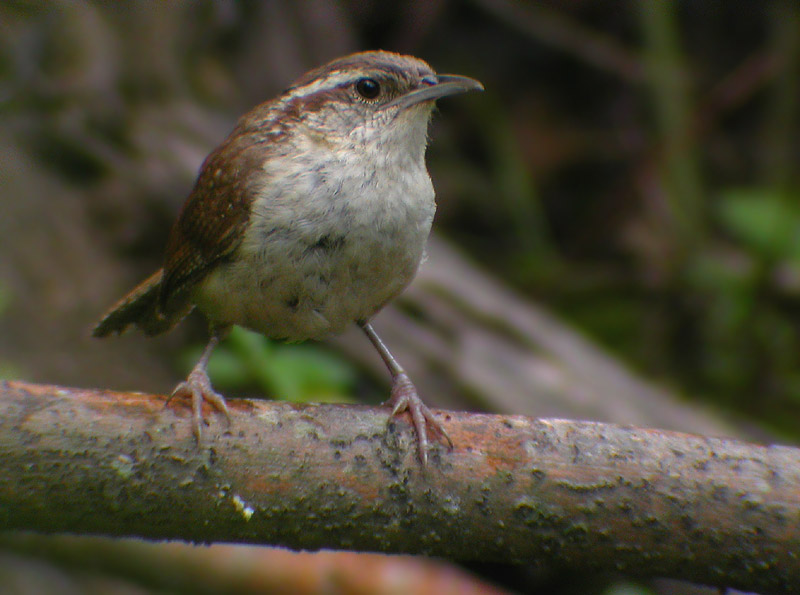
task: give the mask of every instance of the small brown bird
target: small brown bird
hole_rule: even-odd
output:
[[[373,50],[342,57],[305,74],[275,99],[261,104],[242,117],[231,134],[203,163],[198,179],[169,235],[163,267],[113,307],[92,332],[100,338],[135,325],[149,336],[169,331],[195,307],[209,319],[211,339],[189,376],[172,394],[192,398],[194,435],[200,440],[203,399],[228,416],[225,399],[213,390],[205,368],[213,349],[234,323],[273,338],[297,341],[325,338],[342,332],[351,322],[359,325],[378,351],[392,374],[391,417],[408,409],[418,436],[420,458],[427,462],[427,425],[451,442],[444,429],[420,399],[410,379],[368,322],[412,281],[420,265],[435,210],[434,190],[425,165],[428,123],[437,98],[482,89],[481,83],[467,77],[436,74],[427,63],[417,58]]]

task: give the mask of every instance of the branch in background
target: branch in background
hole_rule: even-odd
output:
[[[697,148],[693,134],[693,109],[688,67],[684,56],[676,6],[651,0],[639,5],[648,76],[646,81],[651,95],[653,114],[663,154],[658,160],[660,164],[660,186],[663,190],[674,240],[669,244],[681,248],[675,259],[679,272],[686,260],[706,236],[705,230],[704,193]]]
[[[584,26],[574,19],[562,15],[562,11],[531,3],[511,2],[507,0],[473,0],[476,5],[511,29],[520,31],[535,41],[573,56],[579,61],[616,76],[627,82],[640,82],[644,77],[645,69],[635,52],[628,49],[613,37]]]
[[[219,544],[208,547],[193,547],[183,543],[150,543],[132,539],[113,539],[75,536],[49,536],[13,532],[0,534],[0,574],[5,592],[25,592],[30,593],[97,592],[98,575],[103,577],[103,592],[112,593],[136,592],[149,593],[236,594],[291,593],[297,595],[327,593],[405,593],[447,595],[502,595],[507,592],[488,584],[451,564],[426,558],[340,552],[295,553],[283,549]],[[14,588],[13,575],[25,572],[24,563],[4,568],[2,554],[11,551],[21,560],[45,560],[72,575],[78,584],[67,584],[58,572],[37,573],[36,587],[26,591]],[[119,583],[117,589],[108,585],[111,576]],[[81,589],[84,580],[90,584]]]
[[[410,429],[403,419],[386,427],[387,410],[360,406],[307,406],[233,399],[231,428],[214,416],[199,448],[192,439],[188,408],[178,402],[166,409],[162,396],[70,389],[11,382],[0,384],[0,528],[214,542],[258,543],[313,550],[327,548],[434,555],[451,559],[514,562],[550,567],[607,570],[640,577],[663,576],[768,593],[790,593],[800,581],[800,451],[794,448],[757,446],[736,441],[594,423],[450,412],[439,413],[456,446],[453,452],[437,446],[426,469],[419,466]]]
[[[434,234],[427,243],[429,256],[411,286],[376,317],[374,325],[430,402],[456,409],[471,407],[499,412],[552,417],[586,417],[641,426],[654,426],[709,435],[732,435],[743,432],[724,420],[719,413],[702,409],[698,403],[679,398],[640,377],[548,311],[523,298],[466,259],[457,249]],[[371,368],[378,380],[387,380],[385,366],[373,349],[365,349],[365,337],[354,328],[336,341],[355,360]]]

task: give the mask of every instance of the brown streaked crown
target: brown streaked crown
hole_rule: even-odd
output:
[[[377,50],[357,53],[339,58],[310,71],[298,79],[283,92],[288,95],[295,90],[305,86],[314,81],[334,78],[336,74],[344,73],[350,75],[357,72],[360,76],[381,75],[407,81],[411,85],[426,76],[435,74],[432,68],[425,62],[417,58],[384,51]]]

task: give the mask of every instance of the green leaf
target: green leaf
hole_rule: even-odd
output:
[[[728,191],[721,197],[718,213],[721,224],[731,235],[757,252],[759,256],[775,259],[791,257],[800,257],[800,208],[797,201],[765,189],[738,189]]]
[[[270,396],[295,402],[320,401],[332,402],[352,401],[350,394],[355,380],[355,373],[351,365],[343,359],[312,344],[284,344],[270,341],[261,335],[235,326],[229,337],[216,349],[209,362],[208,370],[214,384],[222,389],[242,390],[255,386]],[[191,349],[181,358],[188,371],[200,356],[201,349]]]

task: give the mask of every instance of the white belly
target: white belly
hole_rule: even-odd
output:
[[[339,174],[341,168],[325,171],[307,171],[285,182],[283,187],[272,187],[256,200],[250,219],[250,226],[235,258],[217,267],[195,290],[194,299],[199,309],[217,324],[238,324],[271,337],[295,341],[324,338],[341,332],[351,323],[369,319],[408,285],[415,275],[422,259],[435,208],[433,188],[424,166],[421,162],[418,167],[405,168],[396,175],[373,180],[365,187],[363,178],[350,179]]]

